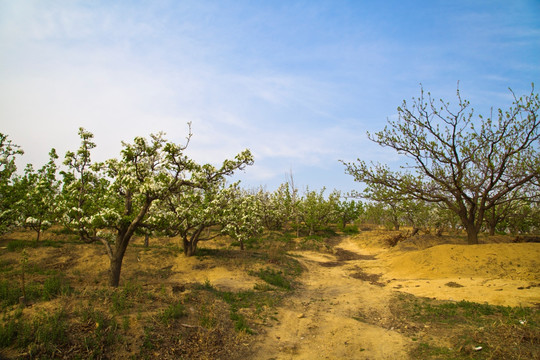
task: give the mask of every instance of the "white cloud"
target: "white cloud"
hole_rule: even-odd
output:
[[[507,82],[523,80],[507,69],[539,75],[530,59],[516,56],[478,65],[477,61],[495,54],[492,46],[475,47],[475,42],[460,36],[462,29],[450,28],[456,33],[444,34],[449,41],[441,45],[436,37],[406,39],[390,32],[376,19],[365,20],[360,6],[349,5],[346,15],[336,9],[336,18],[326,19],[327,6],[313,5],[318,11],[306,17],[300,10],[313,10],[312,5],[298,4],[291,7],[227,6],[209,2],[151,3],[144,6],[109,2],[85,3],[66,1],[0,1],[0,129],[26,150],[25,160],[38,166],[45,162],[49,148],[55,146],[60,154],[78,147],[77,128],[83,126],[96,134],[96,159],[118,156],[120,141],[164,130],[171,141],[184,142],[187,134],[187,122],[192,122],[194,136],[187,152],[198,161],[218,163],[248,147],[254,153],[256,165],[247,170],[246,176],[263,181],[277,179],[280,183],[291,166],[302,167],[317,175],[334,167],[338,159],[349,161],[358,158],[388,162],[397,161],[395,154],[367,140],[364,132],[381,130],[387,117],[392,115],[402,99],[418,95],[418,83],[422,82],[437,96],[454,100],[456,82],[461,79],[464,97],[492,105],[508,100]],[[525,25],[517,28],[518,48],[529,46],[538,29]],[[477,23],[475,30],[485,25],[489,18],[465,16],[460,24]],[[385,23],[397,31],[400,25],[390,23],[403,14],[390,14]],[[490,40],[494,35],[487,30],[476,37]],[[420,26],[406,34],[424,34]],[[504,34],[512,33],[512,28],[505,25]],[[349,21],[343,28],[339,18]],[[514,37],[505,38],[513,45]]]

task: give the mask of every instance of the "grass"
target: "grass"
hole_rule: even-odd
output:
[[[55,274],[45,279],[43,283],[33,281],[25,284],[26,300],[28,302],[33,302],[41,300],[46,301],[50,300],[59,296],[72,294],[73,289],[68,280],[62,275]],[[18,304],[20,299],[23,295],[20,281],[10,280],[0,280],[0,308],[4,309],[7,307]]]
[[[66,312],[62,309],[51,314],[43,313],[29,320],[21,316],[21,313],[12,317],[8,316],[4,318],[4,326],[0,328],[0,347],[6,347],[13,344],[17,347],[22,348],[26,348],[30,358],[53,357],[57,347],[64,345],[66,343],[68,326]]]
[[[161,312],[159,317],[161,321],[165,324],[169,324],[172,321],[186,316],[187,314],[185,307],[181,302],[177,302],[172,304],[166,308],[166,309]]]
[[[342,227],[342,232],[346,235],[353,235],[361,233],[357,226],[353,225],[346,225],[343,229]]]
[[[130,281],[127,281],[123,287],[117,289],[113,289],[111,294],[103,294],[111,299],[111,308],[113,313],[117,314],[121,314],[132,309],[137,302],[140,298],[145,296],[143,289],[140,285]]]
[[[527,359],[537,358],[540,354],[538,346],[540,342],[540,310],[536,308],[531,308],[496,306],[465,301],[455,302],[427,299],[401,294],[397,301],[392,303],[391,309],[395,317],[401,319],[400,329],[416,340],[423,335],[410,329],[429,329],[430,338],[424,336],[410,354],[413,358],[444,359]],[[441,339],[446,339],[447,344],[434,342],[432,338]]]
[[[85,353],[85,358],[92,359],[99,359],[105,357],[107,354],[109,349],[117,344],[121,341],[120,331],[120,327],[115,318],[106,314],[105,312],[91,308],[85,308],[80,313],[80,317],[84,325],[84,329],[81,335],[80,342],[82,346],[81,352]]]
[[[291,290],[291,282],[287,279],[285,277],[282,271],[279,271],[268,268],[264,269],[261,269],[257,271],[250,271],[250,275],[259,277],[260,278],[267,283],[286,290]]]
[[[7,240],[4,245],[12,244],[0,256],[1,274],[7,274],[0,282],[0,359],[7,347],[9,354],[31,354],[31,358],[75,358],[94,359],[119,357],[148,358],[196,358],[202,356],[209,358],[231,358],[232,350],[245,351],[240,339],[257,332],[258,324],[269,321],[270,311],[281,299],[285,293],[278,290],[290,288],[294,278],[302,272],[300,262],[286,255],[285,250],[292,238],[285,236],[274,241],[271,255],[263,241],[257,243],[260,249],[241,251],[229,248],[217,249],[201,248],[197,256],[203,263],[235,270],[264,269],[257,273],[269,281],[267,291],[224,291],[213,287],[210,283],[197,285],[181,283],[182,291],[174,291],[175,282],[165,281],[173,274],[169,265],[181,252],[168,241],[160,243],[151,241],[150,248],[135,246],[128,249],[136,254],[151,251],[153,257],[157,252],[165,265],[151,273],[145,268],[131,270],[130,277],[123,277],[123,285],[115,289],[106,286],[106,281],[97,282],[95,274],[90,277],[82,270],[71,267],[76,261],[67,262],[61,273],[50,262],[58,253],[54,250],[37,261],[31,258],[25,267],[26,293],[30,307],[19,306],[19,299],[22,295],[20,280],[20,265],[17,254],[10,253],[43,246],[62,247],[61,254],[76,258],[79,244],[74,242],[56,241]],[[41,308],[51,308],[45,303],[61,296],[62,312],[42,315],[35,312]],[[128,348],[135,349],[127,355]],[[63,340],[55,341],[61,335]]]
[[[21,250],[25,248],[51,247],[58,248],[62,247],[65,243],[63,241],[43,240],[37,241],[33,240],[10,240],[7,244],[7,250],[11,252]]]
[[[236,331],[241,331],[252,335],[254,332],[249,326],[247,321],[240,311],[242,309],[253,309],[257,312],[261,312],[263,308],[271,308],[279,301],[280,296],[274,293],[265,292],[247,291],[234,292],[218,290],[208,282],[205,283],[198,286],[198,290],[203,290],[209,292],[229,305],[229,314],[230,318],[234,323],[234,327]]]
[[[454,302],[436,302],[426,299],[411,301],[409,311],[411,318],[421,322],[445,324],[453,325],[458,324],[467,324],[482,325],[496,319],[511,324],[516,324],[527,319],[529,324],[533,326],[538,326],[536,317],[538,314],[536,310],[531,308],[496,306],[466,301]]]

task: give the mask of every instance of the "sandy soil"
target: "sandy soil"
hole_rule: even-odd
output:
[[[349,237],[339,244],[335,255],[328,255],[312,252],[298,252],[299,259],[307,269],[300,281],[301,285],[278,312],[276,325],[267,329],[257,342],[254,358],[265,359],[407,359],[407,348],[412,345],[412,340],[393,330],[392,321],[388,306],[398,291],[432,298],[450,300],[464,300],[511,306],[533,306],[540,303],[540,244],[487,244],[472,246],[451,244],[434,246],[423,250],[406,251],[381,247],[376,243],[363,242],[361,237]],[[369,322],[360,321],[367,315],[371,317]]]

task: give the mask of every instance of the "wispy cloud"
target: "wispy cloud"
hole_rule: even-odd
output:
[[[540,80],[540,72],[535,61],[540,55],[536,41],[540,30],[530,19],[537,18],[519,9],[499,26],[493,21],[505,17],[505,11],[476,3],[458,2],[443,6],[436,2],[420,7],[395,2],[389,5],[356,3],[299,2],[269,3],[197,1],[136,3],[99,1],[90,3],[63,1],[53,2],[0,0],[0,119],[2,129],[26,150],[25,160],[38,165],[45,162],[49,148],[55,146],[61,154],[78,146],[77,129],[81,125],[96,134],[96,159],[118,155],[121,140],[129,141],[134,137],[164,130],[172,141],[183,142],[187,133],[187,122],[192,122],[194,135],[188,151],[198,161],[218,163],[248,147],[255,153],[256,163],[245,175],[249,182],[281,182],[292,166],[306,179],[329,181],[329,173],[339,168],[338,159],[349,161],[359,157],[387,162],[396,161],[396,155],[368,141],[364,132],[380,130],[402,100],[417,95],[420,82],[437,96],[453,100],[458,79],[467,98],[491,105],[506,100],[508,85],[520,93],[528,91],[530,82]],[[336,186],[345,186],[346,180],[336,173]]]

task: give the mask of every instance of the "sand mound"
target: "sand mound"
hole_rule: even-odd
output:
[[[425,278],[435,278],[460,276],[465,277],[498,278],[504,278],[518,280],[540,281],[540,244],[528,243],[520,244],[493,244],[471,245],[456,245],[452,244],[440,245],[418,251],[414,251],[392,256],[389,263],[391,271],[410,276]]]
[[[533,306],[540,303],[540,244],[534,243],[464,245],[448,244],[435,246],[422,250],[402,252],[396,251],[389,252],[380,257],[387,267],[385,278],[393,288],[420,296],[435,297],[441,299],[487,302],[498,305],[523,306]]]

